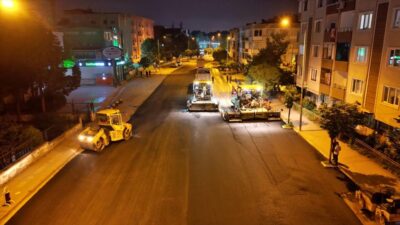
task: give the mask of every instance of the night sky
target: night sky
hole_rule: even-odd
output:
[[[297,0],[58,0],[58,9],[85,8],[89,8],[100,11],[127,12],[147,17],[155,20],[155,24],[170,26],[174,23],[177,28],[182,21],[185,28],[192,30],[214,31],[219,30],[224,30],[244,25],[245,23],[259,21],[264,18],[266,19],[278,14],[295,12],[297,8]]]

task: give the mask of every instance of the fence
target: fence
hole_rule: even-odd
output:
[[[33,150],[33,147],[29,145],[31,144],[27,142],[15,147],[10,147],[7,149],[2,149],[4,150],[0,152],[0,170],[2,170],[12,164],[16,161],[29,153]]]
[[[379,158],[387,164],[394,168],[398,171],[400,171],[400,163],[397,162],[385,154],[374,148],[373,148],[361,140],[356,138],[355,143],[358,147],[364,148],[362,149],[368,150],[368,152]]]
[[[303,112],[304,116],[306,116],[310,121],[317,122],[321,121],[321,117],[317,114],[314,112],[307,109],[303,107]],[[298,103],[294,103],[293,106],[294,109],[298,111],[300,110],[300,105]]]

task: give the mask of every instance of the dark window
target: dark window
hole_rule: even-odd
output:
[[[349,61],[350,43],[337,43],[336,57],[336,61]]]
[[[108,22],[109,21],[105,20],[104,19],[103,24],[107,25],[105,24],[108,24]]]
[[[304,3],[304,10],[302,11],[307,11],[308,9],[308,0],[305,0]]]
[[[323,7],[323,0],[317,0],[317,7],[319,8]]]

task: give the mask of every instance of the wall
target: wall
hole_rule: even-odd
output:
[[[72,128],[61,135],[57,138],[50,142],[47,142],[35,149],[34,151],[27,155],[11,166],[0,172],[0,186],[5,184],[6,183],[11,179],[20,173],[46,154],[52,150],[59,144],[64,140],[69,137],[76,134],[76,132],[82,129],[82,124],[78,124]]]

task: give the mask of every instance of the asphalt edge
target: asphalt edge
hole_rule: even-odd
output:
[[[36,187],[29,191],[27,195],[21,199],[22,200],[17,203],[15,203],[15,206],[2,217],[0,219],[0,224],[4,225],[37,193],[62,169],[73,159],[84,151],[83,149],[78,146],[75,153],[70,156],[58,167],[46,178]],[[130,117],[134,116],[137,111],[153,94],[158,88],[162,85],[169,74],[160,74],[157,76],[162,76],[163,78],[162,80],[147,97],[142,103],[141,102],[139,107],[137,107]],[[121,91],[125,89],[125,86],[121,86],[121,88],[120,88],[113,93],[111,99],[115,98],[118,92],[119,95]],[[177,70],[173,70],[171,73],[175,72]]]

